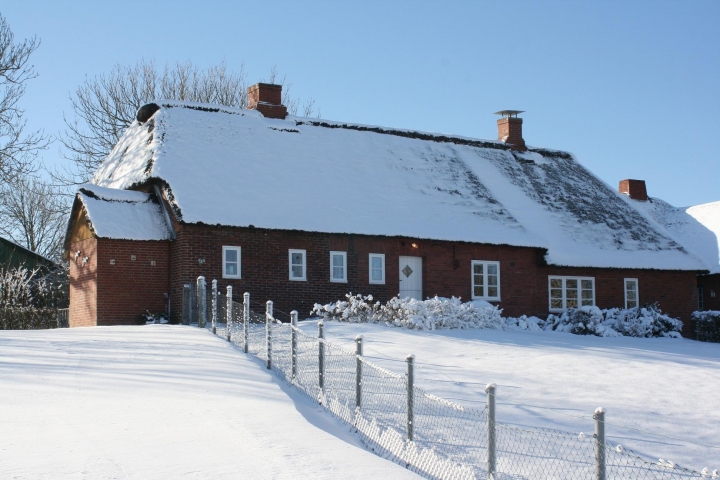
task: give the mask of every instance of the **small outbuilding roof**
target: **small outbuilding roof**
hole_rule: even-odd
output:
[[[177,219],[182,222],[336,233],[380,235],[547,248],[546,260],[551,264],[569,266],[702,270],[706,266],[665,231],[638,211],[631,201],[596,177],[567,152],[529,147],[527,152],[514,151],[504,142],[295,117],[283,120],[266,118],[256,111],[173,101],[158,101],[159,109],[145,122],[134,121],[97,172],[92,183],[113,189],[137,188],[153,183],[162,185]],[[146,227],[136,227],[126,220],[114,235],[162,237],[158,213],[147,204]],[[99,232],[116,228],[102,218],[106,213],[127,220],[124,208],[99,199],[89,213]]]
[[[87,184],[80,186],[77,193],[74,211],[78,208],[82,208],[88,225],[95,236],[101,238],[137,240],[167,240],[171,238],[171,233],[164,216],[161,205],[155,195],[137,191],[114,189]],[[69,233],[72,229],[76,216],[72,214]]]

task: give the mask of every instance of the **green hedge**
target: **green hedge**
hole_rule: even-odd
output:
[[[17,307],[9,307],[5,308],[0,308],[0,330],[17,330],[40,329],[46,329],[57,328],[57,309],[51,308]]]
[[[720,311],[697,311],[692,314],[693,321],[695,320],[697,340],[711,342],[720,343]]]

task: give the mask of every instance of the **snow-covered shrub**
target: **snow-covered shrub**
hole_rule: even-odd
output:
[[[647,338],[648,337],[679,337],[683,325],[681,321],[668,316],[661,311],[657,304],[653,304],[640,307],[625,309],[614,308],[601,310],[594,306],[587,306],[576,309],[569,309],[558,316],[550,314],[543,329],[552,330],[585,335],[593,335],[606,337],[627,336]]]
[[[435,297],[422,301],[409,298],[394,297],[383,305],[379,302],[373,303],[372,296],[346,294],[347,301],[340,301],[326,305],[315,304],[311,314],[327,319],[357,323],[367,322],[378,323],[412,329],[465,328],[488,328],[503,329],[503,321],[498,308],[486,302],[463,302],[457,297],[449,298]]]
[[[340,301],[324,305],[319,304],[315,304],[311,314],[321,317],[325,319],[355,323],[360,323],[375,322],[374,317],[379,310],[380,306],[379,302],[373,303],[373,299],[372,295],[364,296],[360,294],[356,295],[350,293],[345,295],[347,299],[346,301]]]
[[[62,267],[49,272],[45,268],[30,269],[22,267],[8,269],[4,268],[0,269],[0,307],[37,307],[41,308],[50,307],[62,308],[68,306],[68,280],[67,269]]]
[[[504,330],[537,331],[545,330],[606,337],[630,336],[637,337],[680,337],[682,322],[663,313],[656,303],[637,308],[625,309],[614,308],[602,310],[595,306],[588,306],[568,310],[559,315],[549,315],[546,321],[535,317],[502,318],[500,308],[484,301],[463,302],[457,297],[445,298],[436,296],[423,301],[409,298],[394,297],[384,304],[374,302],[372,296],[353,295],[349,293],[344,300],[324,305],[316,304],[310,314],[326,319],[354,323],[381,323],[402,328],[432,330],[442,328],[486,328]]]
[[[46,268],[29,269],[21,266],[17,268],[0,268],[0,329],[41,329],[57,327],[57,308],[68,307],[68,281],[67,270],[63,268],[58,268],[48,272]]]
[[[424,329],[433,330],[439,328],[458,328],[462,329],[475,328],[484,328],[503,329],[503,322],[500,309],[486,302],[463,302],[458,297],[444,298],[436,296],[423,301],[407,298],[393,298],[380,308],[381,321],[400,327],[412,329]]]
[[[680,320],[673,318],[662,312],[657,303],[629,309],[612,309],[604,310],[605,318],[605,323],[620,333],[625,336],[641,337],[645,338],[666,336],[679,337],[683,324]]]
[[[692,314],[692,317],[696,324],[696,329],[697,339],[701,341],[713,342],[720,343],[720,311],[697,311]]]
[[[559,316],[553,315],[549,315],[545,326],[545,330],[552,330],[582,335],[593,335],[607,337],[612,337],[621,336],[621,334],[604,324],[604,311],[595,306],[585,306],[575,309],[572,308],[565,311]]]
[[[504,329],[508,330],[529,331],[541,331],[547,322],[537,317],[523,315],[520,317],[511,317],[503,318],[504,324]]]

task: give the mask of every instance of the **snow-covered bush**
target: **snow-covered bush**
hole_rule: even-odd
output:
[[[549,315],[546,321],[533,316],[529,317],[501,318],[501,309],[485,301],[462,302],[458,297],[445,298],[436,296],[423,301],[407,298],[394,297],[384,304],[374,301],[372,296],[355,295],[349,293],[344,300],[324,305],[316,304],[310,314],[324,319],[355,323],[379,323],[402,328],[431,330],[445,328],[486,328],[502,330],[537,331],[545,330],[606,337],[630,336],[637,337],[680,337],[682,322],[663,313],[656,303],[637,308],[623,309],[614,308],[602,310],[595,306],[588,306],[568,310],[559,315]]]
[[[663,336],[679,337],[683,324],[680,320],[673,318],[662,312],[657,303],[646,305],[642,307],[626,309],[612,309],[604,310],[605,319],[605,323],[620,333],[625,336],[642,337],[659,337]]]
[[[693,321],[695,321],[697,338],[698,340],[703,341],[720,343],[720,311],[697,311],[692,314]]]
[[[0,268],[0,330],[9,329],[41,329],[57,327],[57,308],[68,307],[68,280],[67,271],[63,268],[58,268],[49,272],[44,268],[30,269],[23,267],[16,268]]]
[[[380,308],[380,315],[381,321],[400,327],[412,329],[424,329],[433,330],[439,328],[458,328],[462,329],[475,328],[482,328],[503,329],[503,324],[500,309],[486,302],[463,302],[458,297],[444,298],[436,296],[423,301],[406,298],[402,299],[395,297]]]
[[[384,304],[373,302],[373,296],[352,295],[352,293],[346,295],[347,300],[324,305],[315,304],[311,314],[327,319],[356,323],[371,322],[412,329],[463,328],[488,328],[503,329],[503,322],[500,309],[486,302],[463,302],[457,297],[449,298],[435,297],[422,301],[409,298],[394,297]]]
[[[534,331],[541,331],[545,325],[546,322],[538,317],[522,315],[521,317],[511,317],[503,318],[505,330]]]
[[[325,319],[355,323],[371,323],[376,322],[375,317],[380,308],[380,302],[373,303],[373,299],[372,295],[364,296],[360,294],[356,295],[350,293],[345,295],[347,299],[346,301],[339,301],[325,305],[315,304],[313,309],[310,315],[316,315]]]
[[[42,308],[49,307],[62,308],[68,306],[68,279],[67,270],[61,267],[49,272],[45,268],[30,269],[24,267],[0,269],[0,307],[37,307]]]
[[[581,335],[593,335],[607,337],[621,336],[621,334],[613,329],[604,325],[604,312],[595,306],[584,306],[576,309],[571,308],[565,311],[559,316],[553,315],[549,315],[544,329],[570,333]]]
[[[679,337],[683,325],[681,321],[668,316],[661,311],[657,304],[652,304],[641,307],[626,309],[613,308],[601,310],[594,306],[587,306],[576,309],[569,309],[558,316],[550,314],[543,329],[552,330],[584,335],[593,335],[607,337],[625,336],[640,337]]]

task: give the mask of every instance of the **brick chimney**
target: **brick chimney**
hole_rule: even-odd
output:
[[[287,115],[287,108],[282,103],[282,85],[262,83],[257,83],[248,88],[248,109],[259,110],[266,118],[285,119]]]
[[[647,201],[648,199],[646,188],[645,180],[626,179],[619,182],[619,193],[628,195],[631,199],[643,201]]]
[[[527,150],[522,134],[522,127],[523,119],[516,116],[519,114],[524,112],[522,111],[510,110],[504,110],[494,113],[503,117],[497,120],[498,128],[498,139],[512,147],[513,149],[523,151]]]

